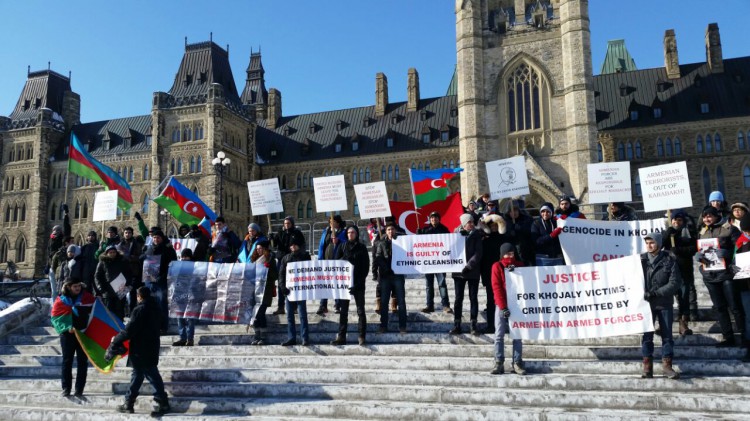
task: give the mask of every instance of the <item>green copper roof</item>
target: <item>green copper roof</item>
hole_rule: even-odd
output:
[[[625,45],[625,41],[622,39],[617,40],[612,40],[608,41],[607,51],[601,70],[600,74],[605,74],[618,73],[632,71],[637,69],[635,62],[628,51]]]
[[[448,87],[446,94],[446,96],[455,95],[457,95],[457,64],[454,68],[454,72]]]

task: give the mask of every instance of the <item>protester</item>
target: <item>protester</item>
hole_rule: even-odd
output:
[[[82,282],[82,272],[83,266],[81,252],[81,248],[74,244],[70,244],[67,249],[65,260],[61,261],[59,265],[60,266],[57,277],[57,280],[60,285],[56,292],[59,294],[64,283],[70,281]]]
[[[181,238],[189,238],[190,230],[190,229],[189,225],[185,224],[181,224],[179,228],[178,229],[178,237]]]
[[[203,233],[200,228],[197,224],[193,224],[190,228],[190,232],[187,237],[196,240],[196,244],[193,250],[193,260],[197,262],[203,262],[207,261],[208,257],[209,239],[207,235]]]
[[[732,204],[730,208],[731,212],[731,217],[729,218],[729,222],[741,231],[740,222],[744,216],[750,213],[750,209],[746,203],[742,202],[739,202]]]
[[[290,253],[284,256],[280,265],[278,277],[281,290],[286,298],[286,307],[287,327],[288,339],[280,345],[285,346],[292,346],[297,344],[294,316],[295,312],[293,307],[295,307],[299,316],[302,341],[302,346],[310,346],[308,327],[306,300],[296,301],[291,301],[289,298],[290,291],[287,287],[286,282],[286,268],[289,263],[301,261],[310,261],[312,256],[301,247],[305,244],[296,238],[293,238],[290,243]]]
[[[395,274],[392,268],[392,242],[397,236],[397,229],[395,225],[390,224],[386,226],[385,236],[378,244],[375,257],[373,264],[373,272],[377,271],[381,288],[381,304],[379,333],[385,333],[388,329],[388,320],[389,316],[388,307],[388,298],[393,290],[395,291],[397,303],[399,329],[400,333],[406,333],[407,317],[407,312],[405,298],[405,279],[403,275]]]
[[[492,283],[492,268],[495,263],[499,261],[501,257],[500,252],[501,245],[507,242],[510,238],[506,233],[506,222],[504,218],[498,215],[486,214],[480,221],[478,228],[485,233],[482,243],[481,274],[481,283],[485,289],[487,300],[486,309],[487,325],[483,333],[495,333],[495,304]]]
[[[196,318],[188,317],[182,317],[177,319],[178,332],[180,339],[172,343],[172,346],[194,346],[194,335]],[[183,248],[179,258],[180,261],[193,261],[193,251],[189,248]]]
[[[237,261],[241,263],[246,263],[250,261],[250,257],[255,250],[258,243],[262,241],[268,241],[267,237],[263,233],[261,227],[256,223],[252,223],[248,225],[248,233],[245,237],[240,246]]]
[[[487,210],[490,200],[490,194],[488,193],[484,193],[475,201],[475,205],[476,207],[475,211],[481,212],[485,212]]]
[[[48,260],[44,272],[48,277],[50,283],[51,297],[53,303],[58,294],[63,280],[56,280],[57,268],[55,264],[55,256],[62,257],[61,255],[65,253],[67,246],[65,243],[66,239],[71,237],[72,229],[70,223],[68,206],[65,204],[61,204],[64,213],[63,222],[63,226],[57,225],[54,226],[50,235],[50,239],[47,252]]]
[[[53,291],[56,297],[59,293],[65,280],[62,272],[68,269],[63,267],[69,259],[67,254],[70,245],[74,245],[74,238],[70,236],[64,238],[62,246],[58,250],[53,256],[50,271],[54,273],[55,284],[53,287]],[[80,248],[78,248],[76,253],[80,254]],[[80,281],[80,273],[77,275]],[[80,266],[78,271],[80,272]],[[54,302],[53,298],[52,302]]]
[[[124,309],[123,300],[128,291],[115,286],[113,288],[113,283],[121,277],[124,282],[124,288],[131,288],[133,276],[130,265],[118,251],[116,246],[110,244],[99,258],[100,262],[96,270],[94,287],[97,297],[101,297],[103,304],[115,315],[120,319],[124,319]]]
[[[340,215],[334,215],[329,218],[329,226],[323,230],[319,244],[317,256],[319,260],[333,260],[338,253],[339,248],[346,240],[346,234],[343,220]],[[328,312],[328,299],[321,299],[316,314],[323,316]],[[334,304],[334,309],[337,314],[340,311],[338,299]]]
[[[81,247],[81,260],[82,266],[81,270],[82,278],[81,278],[85,285],[84,288],[89,292],[93,294],[94,290],[94,278],[97,266],[98,266],[98,259],[96,255],[99,246],[97,238],[97,234],[95,231],[91,231],[87,234],[86,239],[87,243]]]
[[[125,309],[125,315],[129,314],[135,306],[137,301],[136,292],[139,287],[142,286],[142,264],[140,259],[145,243],[144,237],[140,235],[136,237],[132,227],[126,227],[123,231],[123,236],[121,241],[117,248],[122,255],[124,260],[129,264],[132,275],[132,282],[130,291],[127,297],[127,305]],[[138,225],[143,225],[144,230],[145,228],[141,220]]]
[[[508,212],[502,215],[506,223],[507,242],[512,243],[521,254],[516,257],[528,266],[535,265],[536,248],[532,234],[532,227],[534,220],[525,210],[522,199],[513,199],[508,202]]]
[[[671,226],[662,234],[665,240],[663,245],[665,250],[671,251],[676,259],[682,280],[681,285],[677,292],[678,306],[679,335],[693,335],[688,323],[691,319],[697,322],[697,297],[695,287],[693,257],[697,251],[696,246],[697,235],[686,226],[687,214],[683,211],[679,211],[672,214]]]
[[[558,264],[562,264],[562,250],[559,237],[562,232],[562,228],[557,226],[557,220],[552,217],[552,204],[548,202],[544,202],[540,208],[540,217],[535,219],[532,224],[531,231],[531,236],[536,246],[535,254],[537,266],[542,266]]]
[[[471,215],[472,219],[473,219],[475,224],[478,224],[480,217],[480,213],[487,211],[487,204],[484,204],[484,208],[480,211],[478,208],[477,203],[471,200],[468,205],[464,209],[464,213]]]
[[[75,333],[75,329],[81,330],[86,328],[90,311],[95,299],[89,292],[84,289],[80,280],[68,279],[63,285],[61,293],[54,302],[51,311],[51,321],[55,330],[60,336],[60,341],[62,357],[62,368],[61,372],[62,388],[62,397],[70,396],[72,384],[72,366],[75,357],[77,368],[74,396],[81,398],[83,394],[87,377],[88,360]]]
[[[499,207],[497,201],[491,200],[492,201],[488,201],[485,210],[484,214],[490,214],[499,215],[500,214]],[[475,224],[478,224],[477,220],[475,220]]]
[[[709,195],[708,202],[708,206],[711,206],[718,210],[720,215],[722,224],[726,222],[730,218],[731,214],[728,208],[728,204],[722,192],[720,191],[712,191]]]
[[[740,226],[742,233],[736,242],[736,254],[750,252],[750,214],[745,213],[740,220]],[[750,314],[750,278],[743,277],[734,281],[740,294],[742,304],[745,315]],[[745,354],[742,358],[742,362],[750,362],[750,318],[746,316],[745,321],[745,326],[742,346],[745,348]],[[742,268],[735,267],[733,272],[738,272]]]
[[[608,221],[637,221],[638,219],[635,209],[627,205],[623,202],[611,202],[607,208],[607,215],[603,216],[603,220]]]
[[[578,205],[572,203],[572,198],[566,195],[562,195],[559,200],[559,206],[554,212],[556,219],[567,219],[568,217],[582,219],[586,219],[585,215],[580,211]]]
[[[166,334],[168,327],[168,314],[167,291],[168,284],[167,280],[169,264],[177,259],[175,250],[170,246],[169,241],[162,231],[154,231],[152,234],[152,244],[145,249],[141,257],[142,262],[155,256],[159,256],[158,260],[159,264],[158,273],[155,283],[153,280],[144,282],[145,286],[150,289],[154,298],[161,308],[160,327],[161,334]]]
[[[102,241],[99,248],[94,256],[98,259],[105,252],[108,247],[112,246],[116,246],[122,241],[118,233],[118,229],[114,226],[110,226],[107,230],[106,237]]]
[[[406,235],[406,230],[402,227],[398,225],[398,221],[394,217],[390,216],[384,218],[385,226],[390,225],[394,226],[396,231],[395,234],[397,236]],[[398,312],[396,290],[392,289],[390,300],[390,304],[389,311],[394,314]],[[374,262],[375,252],[373,252],[373,260]],[[385,238],[385,233],[383,233],[382,238]],[[380,283],[378,289],[380,292]],[[382,229],[385,230],[385,228]]]
[[[215,228],[211,245],[209,249],[210,261],[216,263],[231,263],[236,261],[238,250],[241,244],[239,237],[227,226],[224,218],[220,216],[215,219]]]
[[[662,250],[662,235],[659,231],[644,236],[647,252],[640,255],[645,282],[644,287],[644,300],[649,302],[654,322],[659,322],[662,345],[662,363],[664,375],[670,379],[679,379],[679,373],[675,372],[672,366],[674,341],[672,337],[673,307],[674,294],[679,290],[681,281],[679,268],[676,260],[669,252]],[[654,331],[643,333],[642,340],[642,351],[643,363],[642,378],[653,378],[653,373]]]
[[[425,274],[426,296],[426,307],[422,309],[422,313],[431,313],[435,311],[434,302],[434,293],[435,281],[437,280],[438,287],[441,298],[442,309],[446,313],[452,313],[448,292],[445,273]],[[429,224],[419,229],[417,233],[421,235],[442,234],[448,234],[450,230],[441,223],[441,215],[437,212],[432,212],[429,216]]]
[[[276,246],[276,257],[279,263],[283,258],[284,256],[290,252],[290,244],[293,239],[297,240],[303,250],[306,249],[304,234],[295,226],[295,222],[293,216],[286,216],[284,219],[282,228],[273,236],[273,240]],[[285,298],[280,289],[278,291],[277,303],[278,302],[277,310],[272,314],[277,315],[285,314],[285,310],[284,306]]]
[[[490,374],[496,375],[504,373],[504,335],[509,332],[509,325],[508,320],[510,313],[507,303],[507,292],[505,274],[505,270],[512,272],[515,268],[524,266],[523,262],[515,257],[515,247],[509,243],[505,243],[501,245],[499,252],[500,258],[493,265],[491,271],[491,285],[495,306],[494,316],[495,334],[494,343],[495,365]],[[522,358],[522,341],[519,339],[512,339],[512,371],[520,375],[526,375],[525,365]]]
[[[474,221],[470,214],[464,214],[460,216],[461,227],[458,227],[458,231],[465,239],[466,244],[465,248],[466,264],[460,273],[453,273],[455,291],[454,310],[454,326],[449,333],[455,335],[462,333],[461,321],[464,292],[468,283],[470,307],[471,334],[477,336],[480,334],[477,324],[478,312],[478,290],[481,268],[483,232],[475,228]]]
[[[120,412],[133,414],[135,402],[140,392],[140,388],[145,377],[154,389],[154,399],[158,406],[151,412],[151,416],[158,417],[170,411],[170,407],[162,378],[158,370],[160,342],[160,328],[162,315],[157,302],[151,295],[151,290],[146,287],[142,287],[137,290],[137,300],[138,304],[133,311],[129,322],[122,331],[112,339],[112,344],[122,346],[125,341],[129,340],[129,356],[127,365],[132,367],[131,381],[128,389],[125,394],[125,402],[116,408]]]
[[[278,264],[273,254],[270,249],[270,244],[268,240],[263,240],[256,243],[256,248],[250,259],[252,263],[258,264],[262,264],[267,270],[266,282],[262,299],[254,318],[254,338],[251,344],[257,346],[266,344],[266,335],[267,326],[266,309],[271,305],[274,294],[276,290],[276,282],[279,276],[278,269]]]
[[[357,307],[358,323],[358,342],[360,346],[364,345],[366,341],[366,329],[367,325],[365,307],[365,299],[366,279],[369,271],[370,261],[366,246],[359,240],[359,230],[356,226],[351,226],[346,229],[347,240],[339,249],[338,258],[347,261],[352,264],[353,268],[352,277],[353,281],[352,286],[349,290],[351,298],[354,300]],[[348,316],[351,300],[340,300],[340,306],[339,329],[337,336],[331,343],[333,345],[342,345],[346,344],[346,338],[348,323]]]

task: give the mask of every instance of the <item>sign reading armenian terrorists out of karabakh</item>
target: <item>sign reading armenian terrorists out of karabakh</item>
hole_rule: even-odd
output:
[[[355,194],[361,218],[363,219],[387,217],[392,215],[389,204],[389,200],[385,183],[384,181],[371,183],[361,184],[354,185]]]
[[[597,203],[628,202],[632,201],[632,197],[630,169],[630,163],[626,161],[624,162],[609,162],[588,164],[589,203]]]
[[[465,237],[459,234],[431,234],[429,235],[406,235],[397,237],[392,244],[392,270],[397,274],[409,275],[454,272],[461,272],[466,265],[465,246]]]
[[[347,210],[348,206],[346,195],[345,180],[344,175],[337,175],[326,177],[318,177],[313,179],[314,193],[317,213]]]
[[[283,212],[283,205],[280,192],[278,178],[272,178],[263,180],[251,181],[247,183],[251,207],[251,211],[253,215],[262,215]]]
[[[519,155],[515,157],[488,162],[486,164],[486,169],[490,194],[492,200],[530,194],[529,183],[524,157]]]
[[[645,212],[650,212],[670,209],[689,208],[693,206],[686,161],[643,168],[639,168],[639,176],[644,205]]]

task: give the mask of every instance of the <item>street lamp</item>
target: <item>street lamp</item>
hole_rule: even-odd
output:
[[[168,231],[167,225],[168,221],[168,217],[169,213],[166,209],[162,209],[160,212],[164,219],[164,227],[163,229],[165,232]]]
[[[215,157],[212,161],[213,166],[218,173],[220,178],[219,212],[219,216],[223,216],[223,177],[225,168],[231,163],[231,159],[227,157],[223,151],[218,151]]]

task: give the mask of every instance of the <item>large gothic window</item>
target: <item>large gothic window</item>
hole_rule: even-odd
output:
[[[541,96],[542,78],[539,72],[534,68],[523,62],[511,72],[507,77],[505,81],[505,86],[507,93],[508,117],[508,132],[541,129]]]

